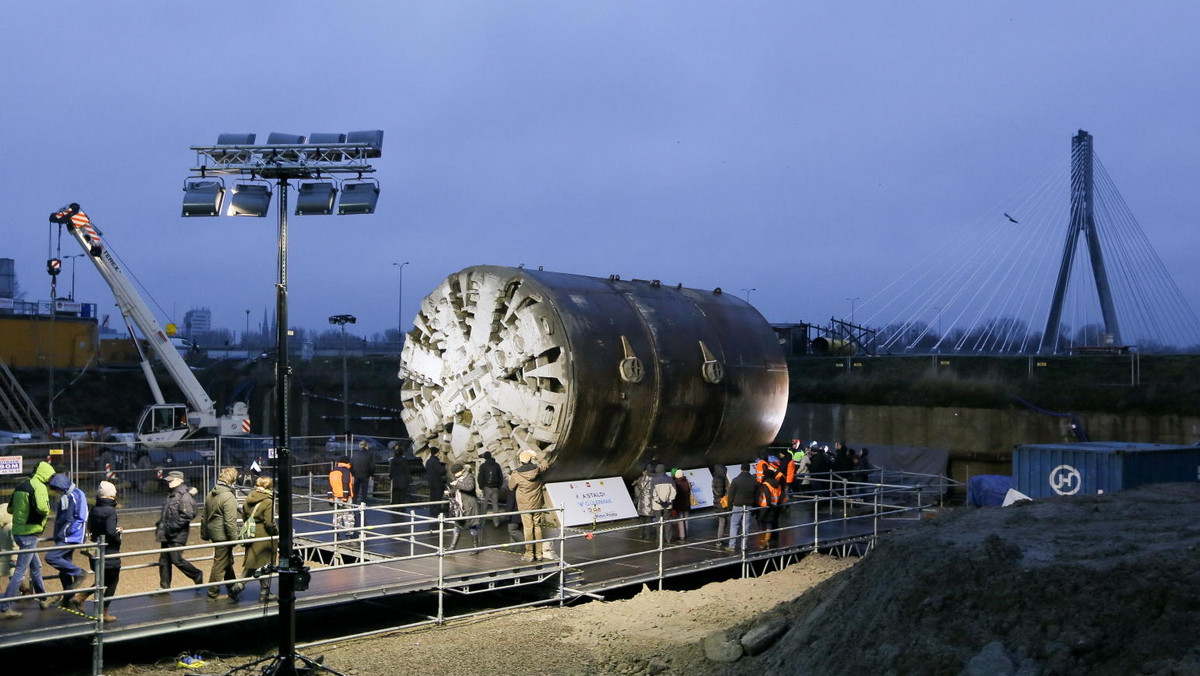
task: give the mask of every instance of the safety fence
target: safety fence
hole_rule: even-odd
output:
[[[919,519],[956,483],[946,478],[889,472],[887,482],[854,481],[832,475],[809,475],[809,484],[780,507],[789,515],[781,522],[757,519],[759,507],[744,512],[745,524],[735,540],[728,528],[709,535],[707,530],[716,520],[743,517],[741,510],[706,509],[683,517],[608,523],[598,527],[561,527],[563,510],[550,508],[452,518],[439,511],[443,503],[427,501],[384,505],[340,503],[332,500],[315,475],[303,476],[293,504],[306,510],[294,514],[294,544],[311,564],[311,586],[321,590],[323,578],[350,567],[373,571],[378,589],[395,589],[397,570],[411,570],[413,562],[430,561],[428,579],[421,582],[425,590],[437,592],[437,612],[418,621],[303,644],[301,648],[416,628],[501,611],[568,602],[582,597],[599,598],[582,580],[603,576],[601,569],[637,559],[637,577],[616,581],[612,586],[656,581],[659,589],[669,577],[695,572],[697,567],[738,565],[742,576],[759,574],[787,559],[809,553],[862,554],[870,550],[879,534]],[[541,544],[544,561],[530,573],[529,564],[510,557],[513,584],[548,586],[552,590],[540,598],[456,614],[447,613],[444,601],[448,594],[470,594],[460,569],[447,570],[451,558],[498,550],[515,553]],[[109,632],[100,610],[105,604],[163,593],[157,589],[123,592],[105,599],[102,573],[71,593],[89,590],[94,598],[71,618],[5,635],[0,625],[0,642],[9,645],[88,635],[92,636],[95,673],[101,673],[104,639]],[[53,551],[89,549],[83,559],[95,556],[94,570],[103,571],[103,561],[120,558],[122,572],[159,567],[160,556],[179,551],[203,569],[213,558],[213,543],[109,553],[104,543],[58,547],[42,542],[36,549],[0,551],[0,556],[45,555]],[[484,544],[474,541],[455,547],[454,531],[491,518],[506,522],[523,514],[546,524],[541,538],[527,541],[523,538]],[[246,577],[171,589],[194,589],[198,595],[223,584],[271,582],[276,572],[266,567]],[[173,615],[138,626],[137,636],[171,632],[182,626],[180,617]],[[63,591],[0,598],[0,605],[24,599],[53,602]],[[595,546],[601,538],[639,541],[635,549]],[[152,531],[150,527],[123,530],[123,538]],[[678,565],[679,552],[696,552],[687,565]],[[681,540],[671,537],[680,526],[693,535]],[[191,624],[197,627],[213,620],[200,617]],[[237,545],[273,539],[238,540]]]
[[[275,458],[274,439],[267,437],[214,437],[179,441],[166,448],[137,443],[70,438],[54,441],[34,441],[0,445],[0,503],[7,502],[12,492],[43,461],[49,462],[56,472],[67,472],[76,485],[91,496],[101,480],[112,482],[121,491],[123,507],[145,508],[159,506],[166,492],[165,477],[171,471],[182,471],[188,485],[202,495],[210,490],[221,467],[238,467],[240,485],[252,486],[257,474],[270,474]],[[409,439],[349,435],[292,438],[290,445],[294,478],[307,474],[327,475],[334,461],[347,456],[362,443],[366,443],[377,463],[385,466],[396,445],[407,449]]]

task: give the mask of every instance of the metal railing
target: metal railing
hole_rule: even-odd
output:
[[[660,591],[666,578],[694,571],[694,566],[671,566],[667,559],[672,550],[707,548],[712,565],[731,565],[728,552],[711,553],[733,539],[728,530],[719,537],[670,541],[667,534],[678,526],[734,516],[727,510],[633,523],[606,524],[602,529],[555,525],[543,528],[543,538],[533,541],[505,542],[449,549],[449,535],[458,524],[473,522],[481,526],[486,519],[508,520],[526,513],[563,524],[564,510],[552,508],[453,517],[425,514],[445,501],[379,505],[337,503],[316,487],[318,477],[310,475],[294,479],[309,492],[296,494],[296,501],[318,508],[294,514],[297,549],[312,558],[319,550],[333,554],[323,566],[310,570],[315,581],[340,569],[378,566],[436,558],[436,574],[427,587],[438,593],[437,612],[419,621],[307,643],[299,648],[388,633],[496,612],[568,602],[580,597],[601,598],[596,594],[568,584],[568,570],[581,577],[590,569],[637,558],[654,557],[655,561],[636,581],[656,580]],[[940,477],[931,491],[925,484],[933,477],[888,473],[889,483],[851,481],[845,478],[810,476],[808,488],[791,496],[783,506],[795,514],[811,514],[810,518],[791,518],[785,525],[757,524],[740,535],[743,544],[753,538],[790,540],[786,547],[752,550],[735,542],[736,560],[742,577],[754,574],[754,563],[782,556],[834,550],[853,544],[861,554],[870,550],[881,532],[903,521],[918,520],[954,482]],[[446,612],[445,595],[462,591],[464,574],[447,574],[446,557],[541,543],[552,550],[553,568],[544,562],[531,573],[526,566],[513,566],[513,575],[541,584],[554,580],[553,596],[453,615]],[[104,596],[103,562],[118,557],[124,570],[159,566],[158,555],[169,552],[204,552],[189,562],[211,561],[214,542],[110,554],[102,543],[34,548],[35,556],[56,549],[94,548],[96,576],[91,587],[79,586],[68,593],[91,591],[95,596],[95,616],[82,614],[79,623],[90,624],[97,670],[102,665],[103,645],[107,633],[103,619],[103,604],[163,593],[157,589]],[[635,551],[597,557],[582,555],[584,541],[647,528],[655,528],[656,540]],[[170,591],[193,589],[198,593],[211,587],[272,579],[273,573],[258,570],[256,576],[174,587]],[[52,627],[22,633],[21,642],[49,640],[51,631],[64,625],[57,623]],[[0,599],[3,603],[63,596],[63,591]],[[838,529],[856,531],[845,538],[828,535]],[[238,545],[275,539],[268,536],[238,541]],[[124,530],[124,536],[154,530],[148,527]],[[178,627],[178,617],[161,621],[163,627]],[[870,522],[867,528],[847,529],[848,525]],[[21,554],[21,550],[0,551],[0,556]],[[763,508],[753,507],[749,513],[752,517]],[[338,520],[351,513],[354,521]],[[387,548],[372,545],[390,541]],[[386,593],[386,579],[378,585]]]

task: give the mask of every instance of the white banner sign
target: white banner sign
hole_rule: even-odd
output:
[[[23,474],[23,460],[22,456],[0,456],[0,475],[11,474]]]
[[[11,298],[0,298],[0,310],[10,310],[10,311],[14,309],[14,300]]]
[[[684,476],[689,482],[692,497],[697,501],[693,509],[713,507],[712,482],[712,476],[710,468],[704,467],[696,469],[684,469]]]
[[[553,507],[563,509],[564,525],[569,526],[635,518],[637,514],[628,489],[620,476],[582,481],[558,482],[545,484]]]

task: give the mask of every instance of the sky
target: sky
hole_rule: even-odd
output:
[[[49,299],[50,212],[69,202],[80,202],[163,316],[180,324],[187,309],[210,307],[214,325],[240,333],[275,307],[277,218],[181,218],[182,185],[197,162],[191,146],[213,144],[220,133],[385,130],[383,156],[374,162],[383,191],[375,215],[289,217],[289,312],[292,325],[324,332],[333,313],[358,317],[349,333],[368,337],[412,320],[420,301],[447,276],[473,264],[520,265],[576,274],[652,279],[747,296],[769,322],[818,322],[851,314],[852,299],[872,297],[959,227],[999,208],[1044,167],[1066,160],[1076,130],[1091,131],[1106,168],[1192,307],[1200,307],[1198,204],[1200,171],[1200,2],[846,2],[742,1],[457,2],[211,2],[18,3],[6,8],[0,39],[4,71],[0,220],[5,231],[0,257],[13,258],[25,300]],[[111,295],[96,272],[80,263],[75,270],[76,297],[117,318]],[[69,263],[58,289],[71,285]],[[78,252],[64,237],[63,255]]]

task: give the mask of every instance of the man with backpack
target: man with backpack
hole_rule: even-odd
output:
[[[85,541],[88,507],[85,493],[74,484],[66,473],[58,473],[51,477],[47,486],[61,496],[57,502],[56,517],[54,527],[54,541],[57,546],[81,545]],[[59,571],[58,575],[64,592],[72,589],[88,575],[83,569],[74,563],[73,558],[76,549],[68,548],[52,550],[46,554],[46,563]],[[52,599],[47,598],[40,600],[43,608],[49,607]],[[60,604],[67,605],[72,595],[68,594],[63,596]]]
[[[49,514],[49,496],[46,484],[54,474],[53,466],[43,460],[37,466],[32,476],[26,479],[14,490],[7,509],[13,517],[11,533],[18,551],[17,562],[3,597],[14,597],[18,595],[21,582],[24,578],[27,570],[31,572],[32,588],[36,594],[45,594],[41,560],[33,549],[37,546],[39,535],[43,533]],[[11,608],[12,601],[0,602],[0,619],[17,619],[23,614]]]
[[[489,510],[494,510],[494,514],[499,514],[502,510],[499,505],[500,490],[503,480],[503,472],[498,462],[493,458],[491,453],[485,451],[482,456],[484,460],[477,473],[478,486],[482,489],[483,511],[485,516]],[[500,517],[493,515],[493,526],[500,527]]]

